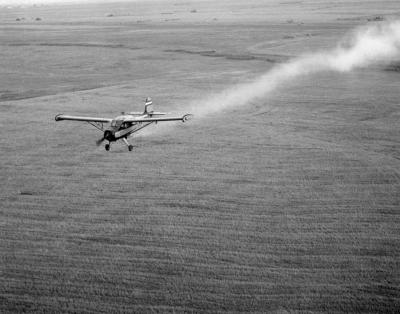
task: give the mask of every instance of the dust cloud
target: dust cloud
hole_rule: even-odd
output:
[[[270,92],[280,87],[291,80],[296,79],[301,79],[301,77],[324,71],[347,72],[362,67],[366,67],[370,65],[392,61],[400,57],[400,21],[394,21],[374,24],[373,26],[367,26],[361,27],[353,31],[340,42],[336,48],[328,51],[322,51],[302,56],[275,67],[260,77],[249,83],[237,85],[220,93],[213,95],[202,101],[198,101],[189,107],[188,112],[194,113],[195,118],[200,118],[220,111],[231,107],[247,105],[258,98],[264,97]]]

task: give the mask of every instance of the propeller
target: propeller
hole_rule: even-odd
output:
[[[100,146],[105,139],[105,137],[102,137],[102,138],[96,141],[96,145],[99,146]]]
[[[115,136],[114,138],[112,131],[108,130],[104,131],[103,137],[100,139],[96,141],[96,145],[99,146],[101,145],[104,140],[108,140],[110,141],[115,140]]]

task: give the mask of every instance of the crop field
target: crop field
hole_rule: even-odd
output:
[[[25,7],[0,7],[0,170],[0,313],[240,313],[322,313],[398,313],[400,306],[400,58],[392,64],[375,64],[345,72],[323,71],[290,79],[264,95],[247,102],[195,117],[190,122],[154,125],[129,140],[135,146],[131,153],[123,143],[115,143],[109,152],[94,143],[103,135],[86,123],[53,120],[58,113],[115,118],[122,111],[142,111],[145,97],[151,96],[156,110],[180,114],[197,111],[209,98],[253,80],[280,65],[306,53],[331,49],[354,28],[400,17],[399,1],[275,1],[172,1]]]

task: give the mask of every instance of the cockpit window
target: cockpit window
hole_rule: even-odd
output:
[[[112,120],[111,125],[113,127],[119,127],[123,122],[123,120]]]

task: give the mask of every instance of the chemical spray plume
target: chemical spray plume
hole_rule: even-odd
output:
[[[392,61],[400,57],[400,21],[393,21],[366,27],[362,27],[352,32],[348,38],[331,51],[324,51],[312,54],[302,56],[286,63],[277,66],[251,83],[241,84],[226,90],[203,101],[197,102],[187,111],[192,113],[198,118],[215,113],[230,107],[246,105],[258,98],[264,97],[269,93],[291,80],[303,76],[325,71],[347,72],[360,67],[366,67],[373,64]]]

